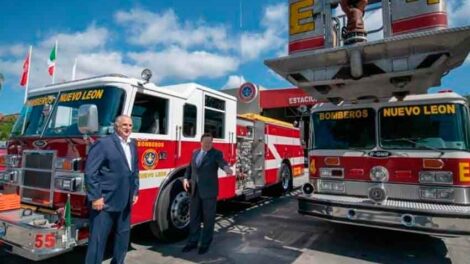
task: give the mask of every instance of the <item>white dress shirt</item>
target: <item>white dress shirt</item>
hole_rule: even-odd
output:
[[[118,134],[118,137],[120,140],[121,145],[124,151],[124,153],[126,157],[127,162],[129,166],[129,168],[132,172],[132,164],[131,159],[132,161],[131,154],[130,143],[131,141],[129,137],[127,140],[125,140],[120,136]]]

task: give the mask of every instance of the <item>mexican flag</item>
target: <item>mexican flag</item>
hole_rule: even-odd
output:
[[[57,48],[57,44],[56,44],[51,51],[48,62],[48,71],[50,76],[53,76],[54,74],[55,68],[56,54]]]

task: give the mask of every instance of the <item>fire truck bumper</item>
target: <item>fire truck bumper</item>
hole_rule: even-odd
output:
[[[49,227],[50,225],[43,225],[47,220],[47,215],[35,213],[29,211],[25,212],[25,209],[19,209],[0,212],[0,240],[3,244],[3,248],[13,254],[21,256],[28,259],[36,261],[46,259],[63,253],[72,249],[76,244],[74,239],[69,236],[71,232],[64,229],[63,227],[59,229],[54,227]]]
[[[298,197],[298,213],[308,215],[325,220],[333,222],[410,232],[421,233],[439,236],[453,236],[470,235],[470,206],[444,204],[417,202],[393,200],[387,200],[381,204],[377,204],[366,198],[362,198],[345,196],[322,194],[303,194]]]

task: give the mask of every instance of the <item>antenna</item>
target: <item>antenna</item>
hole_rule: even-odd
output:
[[[240,12],[239,21],[240,29],[244,28],[243,27],[243,22],[242,7],[242,0],[239,1],[240,4],[239,9],[240,7]]]

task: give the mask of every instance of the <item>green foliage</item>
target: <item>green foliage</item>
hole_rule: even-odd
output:
[[[2,120],[1,122],[0,120],[0,140],[4,140],[8,139],[12,128],[15,122],[15,120],[10,120],[6,121]]]

